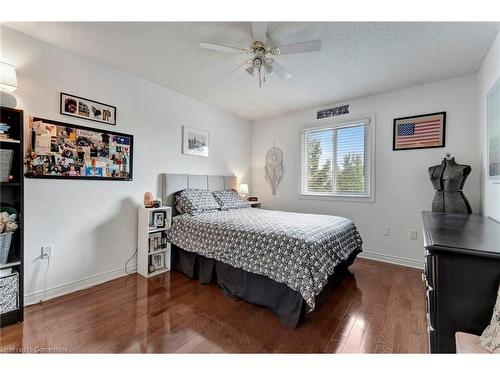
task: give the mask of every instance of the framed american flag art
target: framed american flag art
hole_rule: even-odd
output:
[[[426,148],[432,148],[445,147],[446,112],[433,113],[415,116],[399,118],[394,119],[393,124],[393,150],[402,150]]]

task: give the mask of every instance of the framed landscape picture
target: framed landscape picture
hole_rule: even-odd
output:
[[[500,78],[491,89],[488,94],[487,99],[487,124],[488,122],[487,131],[488,153],[488,172],[489,180],[495,182],[500,182]]]
[[[182,130],[183,140],[183,146],[182,151],[184,154],[200,156],[208,157],[209,149],[209,135],[208,131],[183,126]]]
[[[393,150],[402,150],[428,148],[432,148],[445,147],[446,116],[446,112],[433,113],[415,116],[397,118],[393,120]]]
[[[30,119],[29,126],[29,142],[26,160],[27,172],[25,177],[38,178],[79,179],[114,180],[131,181],[133,176],[133,139],[132,135],[85,127],[35,117]]]
[[[60,113],[66,115],[104,123],[111,125],[116,125],[116,107],[106,104],[61,92],[60,97]]]

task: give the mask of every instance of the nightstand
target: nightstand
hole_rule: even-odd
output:
[[[248,202],[250,206],[250,207],[255,208],[261,208],[261,202],[257,201],[248,201]]]

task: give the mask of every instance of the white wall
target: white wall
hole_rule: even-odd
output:
[[[500,77],[500,33],[499,33],[483,62],[478,74],[479,123],[481,131],[482,157],[482,197],[483,215],[491,217],[500,222],[500,182],[495,184],[488,180],[488,169],[487,152],[488,148],[487,139],[487,94],[494,84]]]
[[[465,192],[475,213],[480,209],[480,166],[479,139],[477,122],[476,75],[463,77],[341,103],[350,105],[350,115],[376,112],[376,199],[375,203],[359,202],[344,202],[325,200],[299,199],[298,195],[300,170],[299,139],[299,126],[304,123],[326,123],[337,120],[342,120],[342,116],[317,121],[315,108],[257,121],[252,126],[252,194],[257,194],[266,208],[303,212],[320,213],[349,217],[357,224],[364,241],[365,256],[419,267],[423,254],[423,242],[421,236],[421,210],[430,210],[434,192],[428,177],[427,168],[440,162],[446,152],[451,152],[457,162],[472,165],[472,172],[465,186]],[[447,111],[446,148],[399,151],[392,151],[393,118],[436,112]],[[270,186],[265,180],[265,153],[273,144],[273,139],[284,154],[284,175],[276,196],[272,195]],[[409,229],[417,229],[419,234],[418,241],[408,239]],[[390,227],[390,236],[382,237],[383,227]]]
[[[137,206],[141,206],[145,190],[157,194],[157,177],[160,172],[206,174],[235,174],[250,182],[251,132],[249,123],[223,111],[129,74],[1,27],[1,59],[16,65],[20,88],[15,92],[17,107],[24,110],[26,127],[30,115],[71,123],[134,134],[134,178],[133,182],[54,180],[25,180],[25,292],[31,302],[39,298],[46,265],[38,259],[41,245],[54,243],[55,249],[47,280],[48,296],[70,291],[83,286],[121,275],[125,262],[136,249]],[[116,105],[118,123],[116,127],[59,115],[59,95],[61,91]],[[181,155],[181,125],[205,129],[210,132],[210,157],[206,158]]]

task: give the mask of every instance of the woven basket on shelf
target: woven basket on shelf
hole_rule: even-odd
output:
[[[4,264],[7,263],[13,232],[6,232],[8,233],[4,233],[0,234],[0,264]]]

